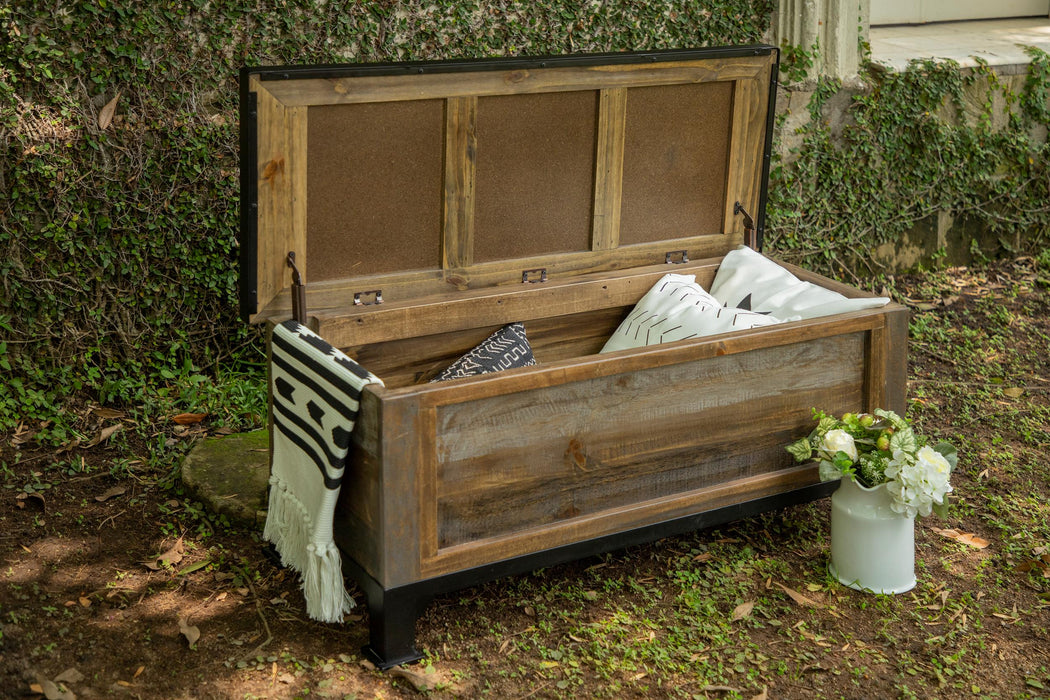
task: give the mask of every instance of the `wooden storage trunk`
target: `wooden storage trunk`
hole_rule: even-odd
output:
[[[723,255],[745,239],[737,202],[754,215],[760,246],[777,66],[776,48],[755,46],[708,50],[437,63],[245,69],[242,75],[242,313],[254,323],[282,321],[292,313],[290,251],[306,280],[310,327],[386,381],[365,391],[336,518],[336,539],[369,601],[372,656],[384,667],[416,658],[413,626],[422,608],[435,593],[820,497],[830,492],[811,466],[797,466],[783,447],[811,429],[811,406],[837,412],[883,407],[904,412],[907,311],[898,305],[600,355],[600,349],[635,303],[667,271],[693,275],[708,288]],[[504,323],[524,321],[538,365],[431,385],[427,380]],[[855,297],[865,293],[792,267],[799,277]]]

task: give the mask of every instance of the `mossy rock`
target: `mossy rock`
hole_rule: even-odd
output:
[[[193,447],[187,455],[182,466],[182,481],[193,496],[205,504],[211,511],[225,515],[234,523],[261,527],[265,521],[269,471],[269,433],[265,430],[251,432],[206,438]]]

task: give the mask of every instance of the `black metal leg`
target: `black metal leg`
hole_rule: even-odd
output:
[[[430,600],[430,596],[419,591],[416,587],[411,586],[395,589],[383,589],[378,587],[367,592],[370,621],[370,642],[361,650],[365,657],[374,663],[383,671],[397,665],[415,662],[422,658],[422,654],[415,647],[415,628],[417,619]]]

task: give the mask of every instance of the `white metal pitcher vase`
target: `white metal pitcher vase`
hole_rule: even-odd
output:
[[[861,485],[851,478],[843,477],[840,486],[831,497],[831,559],[829,570],[842,584],[857,590],[886,594],[903,593],[915,587],[914,517],[899,514],[891,509],[891,497],[884,483],[871,489]]]

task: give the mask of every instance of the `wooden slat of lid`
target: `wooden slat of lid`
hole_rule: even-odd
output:
[[[317,105],[414,100],[456,97],[525,94],[666,85],[757,78],[770,62],[769,57],[718,58],[621,65],[604,65],[528,70],[491,71],[395,75],[343,78],[321,78],[267,82],[266,88],[285,105]]]

